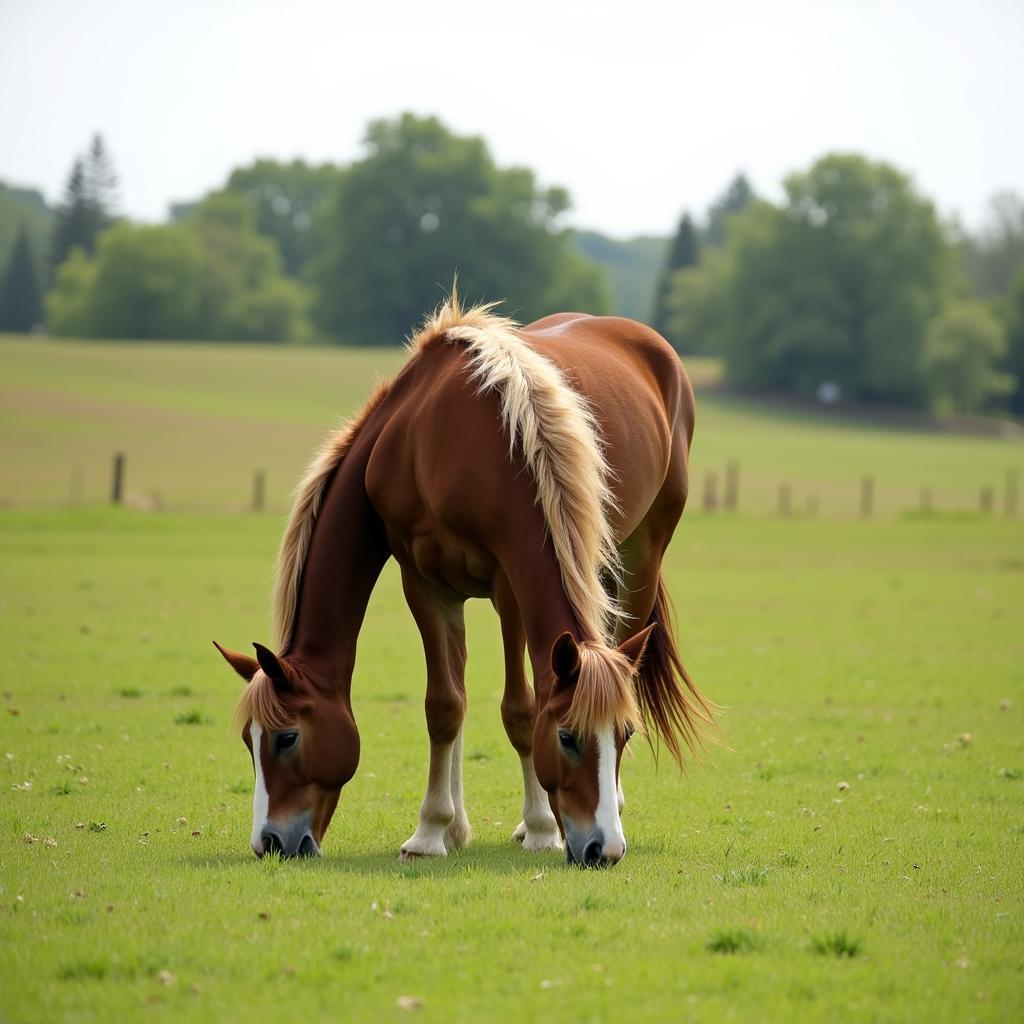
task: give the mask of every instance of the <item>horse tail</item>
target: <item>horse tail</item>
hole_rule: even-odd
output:
[[[636,682],[637,697],[648,731],[648,739],[657,758],[656,740],[663,742],[676,762],[682,767],[683,753],[679,741],[680,736],[692,755],[704,747],[704,736],[715,727],[714,717],[717,707],[703,695],[686,670],[675,640],[673,608],[662,578],[659,573],[656,600],[647,624],[655,623],[637,671]]]

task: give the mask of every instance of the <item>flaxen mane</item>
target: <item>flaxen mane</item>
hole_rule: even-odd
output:
[[[414,354],[439,343],[462,344],[467,348],[479,390],[498,393],[512,461],[519,452],[531,473],[559,567],[566,596],[586,636],[580,647],[580,671],[569,716],[570,727],[584,734],[613,725],[623,730],[641,728],[642,720],[632,682],[632,668],[627,659],[607,643],[619,610],[600,580],[603,571],[618,581],[622,569],[608,514],[615,505],[610,485],[611,471],[604,456],[599,427],[585,400],[568,385],[558,368],[523,341],[516,321],[493,314],[494,303],[463,309],[456,291],[425,323],[409,342]]]

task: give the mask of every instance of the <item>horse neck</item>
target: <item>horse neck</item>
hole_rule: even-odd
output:
[[[536,690],[542,706],[547,702],[552,680],[551,656],[555,641],[567,631],[579,642],[598,640],[602,638],[579,620],[565,592],[558,563],[549,539],[543,539],[539,545],[541,553],[538,557],[526,554],[538,549],[528,542],[520,544],[512,557],[503,561],[503,568],[518,609],[525,634],[528,653],[532,667]],[[529,537],[529,526],[523,532]]]
[[[287,647],[288,657],[324,682],[339,685],[344,699],[348,699],[358,636],[372,591],[390,553],[383,524],[369,501],[365,486],[365,470],[381,425],[373,429],[368,422],[359,433],[328,486],[313,533],[302,574],[292,638]]]

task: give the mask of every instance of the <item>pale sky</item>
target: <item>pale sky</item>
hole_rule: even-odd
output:
[[[701,213],[740,168],[761,192],[777,196],[781,177],[831,149],[855,150],[893,162],[911,173],[944,213],[978,225],[990,194],[1006,187],[1024,193],[1024,0],[876,0],[689,3],[640,0],[493,3],[456,0],[351,2],[186,0],[0,0],[0,180],[40,187],[51,201],[58,197],[73,158],[99,129],[112,150],[121,179],[122,212],[141,219],[162,220],[170,201],[196,197],[223,182],[231,168],[261,156],[344,162],[359,156],[366,121],[406,110],[439,115],[454,131],[484,135],[500,163],[530,166],[544,184],[566,185],[575,200],[569,222],[621,235],[670,232],[683,207]]]

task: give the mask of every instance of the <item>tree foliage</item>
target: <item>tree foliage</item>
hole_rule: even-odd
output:
[[[54,334],[117,338],[162,338],[283,341],[304,339],[310,331],[305,312],[309,300],[302,286],[283,277],[278,252],[272,242],[256,234],[251,225],[254,213],[241,197],[224,196],[202,205],[189,223],[152,226],[118,223],[101,235],[94,259],[77,247],[58,270],[56,284],[47,299],[49,325]]]
[[[719,198],[714,201],[709,208],[702,240],[706,246],[722,246],[727,240],[729,218],[747,208],[757,198],[745,174],[739,172]]]
[[[35,258],[32,252],[27,228],[23,226],[17,238],[3,275],[0,279],[0,331],[26,332],[31,330],[42,321],[42,307],[35,266]]]
[[[0,183],[0,268],[6,267],[19,235],[23,229],[27,230],[37,281],[43,281],[48,266],[47,257],[53,214],[41,193],[35,189],[20,188]]]
[[[670,294],[674,275],[684,269],[695,267],[699,258],[697,235],[692,219],[688,213],[684,213],[680,219],[677,230],[669,249],[660,277],[650,321],[652,327],[675,344],[677,340],[672,335],[672,327],[669,314]]]
[[[568,194],[561,188],[540,189],[529,169],[497,167],[481,138],[457,136],[436,119],[407,114],[395,120],[372,122],[366,135],[367,156],[346,169],[324,219],[324,247],[311,272],[317,295],[315,310],[319,327],[338,339],[363,344],[394,344],[435,304],[456,273],[466,298],[505,298],[510,314],[526,320],[565,308],[603,313],[607,306],[603,276],[574,250],[569,233],[558,227],[558,219],[568,206]]]
[[[705,328],[718,340],[730,380],[740,387],[811,394],[824,382],[836,383],[849,397],[921,404],[927,400],[927,383],[921,370],[927,326],[946,300],[953,279],[949,249],[933,207],[898,169],[854,155],[830,155],[785,181],[786,203],[780,207],[758,202],[731,219],[724,259],[708,267],[710,278],[699,285],[702,294],[710,296]],[[695,284],[677,284],[672,306],[682,318]]]
[[[62,199],[56,210],[49,256],[52,273],[64,262],[76,246],[90,255],[95,251],[98,236],[114,222],[117,197],[117,178],[112,158],[101,136],[97,134],[93,138],[86,156],[76,158],[70,172]]]
[[[1001,366],[1011,379],[1012,387],[1009,397],[1009,403],[1012,410],[1019,415],[1024,415],[1024,264],[1023,262],[1003,307],[1006,335],[1006,354]]]
[[[220,192],[243,197],[253,208],[255,217],[252,225],[257,232],[275,242],[282,258],[284,272],[291,277],[300,277],[306,265],[315,254],[321,241],[318,224],[326,200],[336,192],[343,171],[335,164],[313,165],[299,159],[289,163],[261,158],[250,165],[233,170]],[[187,219],[195,213],[198,202],[172,206],[172,219],[177,220]]]
[[[972,413],[985,409],[993,399],[1006,395],[1014,387],[1012,378],[994,368],[1006,353],[1006,341],[1000,324],[986,306],[976,301],[961,301],[949,304],[929,325],[923,356],[922,365],[932,405],[941,411]]]
[[[966,234],[961,237],[959,246],[962,264],[977,296],[986,298],[1005,296],[1024,267],[1024,198],[1012,192],[1000,192],[991,198],[986,222],[976,237]]]

